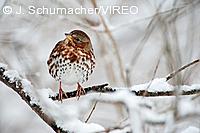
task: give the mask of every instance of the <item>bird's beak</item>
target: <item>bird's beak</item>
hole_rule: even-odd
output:
[[[68,36],[69,34],[70,33],[65,33],[65,36]]]

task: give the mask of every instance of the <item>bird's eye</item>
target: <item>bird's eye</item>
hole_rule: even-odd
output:
[[[80,38],[76,37],[75,40],[77,43],[81,43],[82,42]]]

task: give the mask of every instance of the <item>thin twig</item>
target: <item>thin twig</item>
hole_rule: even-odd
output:
[[[166,81],[170,80],[171,79],[175,76],[180,72],[185,69],[191,66],[191,65],[198,64],[196,63],[200,62],[200,59],[197,59],[192,62],[183,66],[177,70],[173,72],[166,77]]]
[[[160,61],[160,57],[159,59],[154,70],[152,78],[149,84],[145,90],[146,90],[146,93],[147,91],[151,85],[156,75],[156,71],[157,72]],[[145,92],[144,97],[146,94]]]
[[[111,32],[104,19],[102,15],[100,13],[99,16],[105,29],[105,33],[107,33],[107,34],[111,40],[112,42],[113,47],[115,51],[116,55],[119,65],[120,70],[120,74],[125,85],[126,83],[125,72],[121,58],[117,44],[117,43],[114,38]],[[93,3],[94,8],[97,8],[96,0],[92,0],[92,5]]]
[[[85,123],[87,123],[91,117],[93,113],[96,108],[98,101],[95,101],[94,105],[91,111],[90,112],[90,113],[85,121]]]
[[[194,100],[199,97],[200,97],[200,93],[196,93],[198,94],[193,97],[190,99]]]
[[[104,40],[103,40],[101,35],[96,32],[98,31],[95,31],[97,37],[97,41],[102,44],[97,46],[101,47],[98,49],[100,49],[100,53],[103,61],[101,62],[104,62],[105,66],[106,76],[107,76],[110,83],[111,84],[116,84],[116,80],[115,73],[113,69],[113,65],[110,59],[109,61],[107,56],[110,50],[108,49],[107,48],[107,42]]]

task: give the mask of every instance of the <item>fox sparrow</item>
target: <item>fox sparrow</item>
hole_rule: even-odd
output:
[[[73,31],[69,33],[65,33],[66,37],[65,39],[58,42],[55,46],[51,53],[47,62],[49,68],[49,72],[52,77],[57,81],[59,81],[59,100],[62,101],[63,90],[62,89],[62,83],[64,83],[68,85],[77,84],[77,91],[76,95],[79,99],[80,95],[84,94],[85,92],[80,83],[83,83],[88,80],[89,75],[91,75],[95,66],[95,57],[93,51],[92,45],[89,37],[86,33],[80,30],[73,30]]]

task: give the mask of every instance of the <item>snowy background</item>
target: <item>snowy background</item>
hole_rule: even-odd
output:
[[[4,14],[1,10],[0,27],[0,62],[7,64],[9,68],[17,70],[22,76],[30,81],[36,89],[49,88],[56,92],[58,88],[58,83],[49,75],[46,62],[49,55],[52,49],[59,40],[64,39],[64,33],[69,32],[74,29],[82,29],[89,35],[92,41],[97,61],[96,68],[89,81],[82,86],[90,86],[96,84],[108,83],[113,87],[129,87],[134,85],[146,83],[152,79],[157,64],[158,66],[155,76],[161,78],[184,65],[196,59],[200,58],[200,49],[199,45],[200,39],[200,19],[199,15],[200,11],[200,1],[194,0],[157,0],[149,1],[113,0],[111,3],[106,0],[97,1],[97,7],[101,5],[105,6],[116,5],[132,5],[137,6],[139,10],[138,14],[132,15],[107,14],[102,16],[112,33],[117,45],[115,46],[105,30],[99,15],[56,15]],[[40,133],[53,132],[14,92],[0,82],[0,132],[5,133],[9,133],[13,132],[20,133],[29,133],[38,132]],[[200,133],[200,99],[191,100],[191,96],[185,96],[180,98],[177,108],[180,115],[184,115],[184,113],[198,113],[197,117],[190,117],[185,120],[181,120],[174,122],[173,109],[176,99],[173,97],[168,97],[146,98],[141,101],[151,105],[153,111],[159,113],[166,112],[167,118],[172,118],[168,122],[167,126],[159,125],[145,125],[145,132],[160,132],[163,128],[165,132],[172,132],[167,130],[173,125],[177,125],[175,132],[189,133],[188,132]],[[107,128],[118,125],[123,125],[126,121],[128,116],[123,105],[119,104],[106,103],[98,103],[94,113],[88,123],[97,123]],[[89,1],[84,0],[76,1],[65,0],[61,1],[51,0],[36,1],[14,0],[1,0],[0,5],[1,9],[7,5],[11,6],[14,10],[18,10],[20,5],[25,12],[28,6],[32,5],[36,7],[71,7],[75,8],[81,5],[84,7],[93,7],[93,4]],[[200,83],[200,65],[195,65],[178,75],[175,79],[168,82],[173,85],[191,85]],[[65,101],[63,106],[74,106],[77,108],[81,101],[90,96],[84,96],[78,101],[75,99]],[[84,108],[82,115],[78,116],[80,120],[84,121],[87,117],[92,107],[92,105]],[[65,90],[74,90],[74,86],[64,86]],[[121,63],[119,61],[116,50],[119,52]],[[94,94],[100,98],[105,95]],[[141,113],[148,114],[145,110]],[[198,112],[195,108],[199,109]]]

